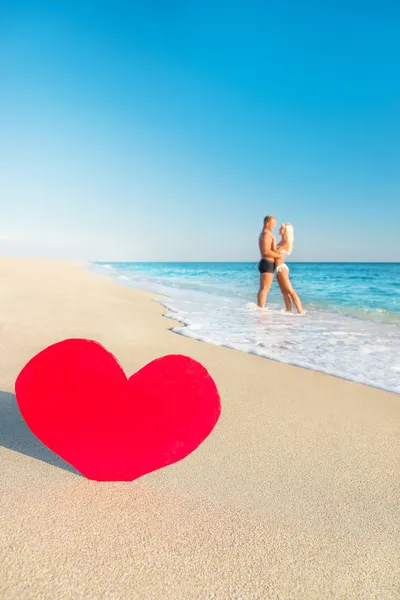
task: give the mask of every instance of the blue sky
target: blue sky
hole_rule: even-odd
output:
[[[396,1],[330,2],[266,1],[141,2],[88,0],[10,2],[0,1],[0,197],[1,201],[0,254],[104,260],[257,260],[257,237],[264,214],[271,213],[295,226],[295,260],[400,260],[398,225],[400,215],[400,5]]]

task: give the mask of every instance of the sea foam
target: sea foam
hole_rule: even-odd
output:
[[[367,307],[350,305],[346,296],[342,302],[337,300],[337,291],[331,279],[326,280],[326,289],[319,289],[327,271],[323,266],[313,267],[321,270],[314,279],[316,302],[306,300],[313,297],[312,283],[308,277],[308,294],[304,292],[306,314],[300,318],[285,312],[279,292],[276,288],[271,292],[267,309],[259,309],[254,302],[257,289],[257,277],[254,265],[233,267],[194,265],[151,265],[115,264],[108,274],[127,285],[148,290],[164,297],[158,300],[166,309],[165,316],[180,323],[172,330],[187,337],[330,374],[372,386],[400,393],[400,321],[399,314],[386,308],[374,307],[375,297]],[[397,299],[388,296],[387,302],[389,306]],[[245,277],[253,288],[245,289]],[[343,278],[339,283],[340,288],[345,288]],[[350,288],[354,291],[354,279]]]

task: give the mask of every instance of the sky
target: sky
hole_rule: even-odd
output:
[[[280,222],[292,222],[295,232],[294,261],[400,261],[400,33],[400,4],[395,0],[332,1],[254,0],[221,2],[89,0],[0,0],[0,254],[107,261],[258,261],[257,239],[265,214],[274,214]]]

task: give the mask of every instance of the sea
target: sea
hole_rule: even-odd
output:
[[[337,376],[400,394],[400,263],[288,263],[292,283],[302,300],[306,314],[301,316],[285,312],[279,288],[274,279],[265,310],[256,306],[259,278],[257,263],[126,263],[93,263],[92,269],[105,273],[123,285],[150,291],[166,309],[165,317],[179,321],[179,325],[173,327],[174,332],[191,338]]]

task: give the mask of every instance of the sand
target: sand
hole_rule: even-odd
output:
[[[400,596],[400,435],[400,396],[346,381],[185,338],[170,331],[174,323],[162,316],[164,309],[146,292],[125,288],[74,263],[3,258],[0,262],[0,592],[1,600],[39,599],[58,600],[142,599],[149,600],[357,599],[398,600]],[[97,483],[86,480],[34,438],[19,415],[14,396],[14,382],[21,368],[33,355],[51,343],[70,337],[86,337],[99,341],[115,354],[128,374],[166,353],[182,353],[202,362],[213,376],[221,393],[223,412],[217,427],[201,447],[183,461],[130,483]]]

